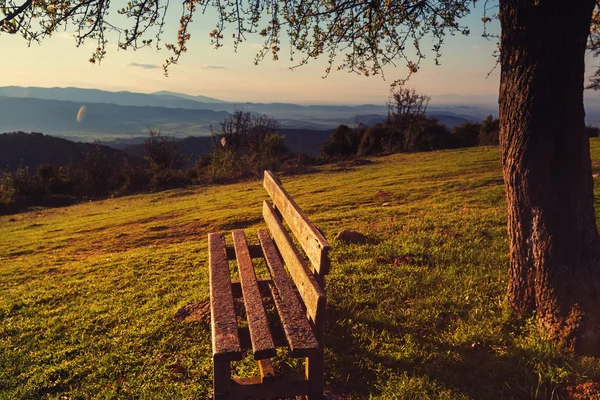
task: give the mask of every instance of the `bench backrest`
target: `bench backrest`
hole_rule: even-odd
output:
[[[330,247],[327,241],[312,222],[307,217],[273,174],[269,171],[265,171],[263,185],[273,201],[273,206],[265,200],[263,204],[263,216],[300,295],[306,307],[308,315],[316,327],[320,331],[325,311],[324,278],[329,271],[330,265],[329,253]],[[284,220],[310,262],[310,267],[295,245],[287,230],[283,227]]]

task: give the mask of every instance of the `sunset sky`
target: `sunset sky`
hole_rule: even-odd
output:
[[[164,77],[161,67],[168,53],[151,48],[135,51],[117,50],[115,42],[110,43],[107,56],[100,66],[90,64],[88,60],[96,44],[92,41],[77,49],[71,32],[61,32],[39,45],[28,47],[22,38],[5,34],[0,35],[0,45],[4,54],[0,77],[0,86],[16,85],[23,86],[96,88],[113,91],[124,90],[142,92],[152,92],[165,90],[213,97],[228,101],[283,102],[322,104],[331,103],[346,104],[369,103],[383,103],[387,99],[391,82],[406,75],[407,69],[401,62],[397,68],[389,67],[385,69],[386,81],[377,76],[365,77],[345,72],[334,71],[326,79],[322,79],[326,60],[312,61],[307,65],[292,71],[288,68],[294,65],[282,50],[279,62],[266,59],[257,66],[252,63],[260,42],[258,37],[243,43],[236,54],[230,41],[222,49],[214,50],[208,40],[215,21],[212,15],[195,17],[191,31],[192,39],[179,64],[170,68],[170,77]],[[497,96],[499,80],[499,67],[488,77],[496,62],[493,56],[496,43],[481,37],[483,26],[481,19],[483,10],[476,8],[463,22],[471,28],[471,36],[448,37],[443,49],[442,66],[434,66],[432,52],[422,63],[420,71],[411,78],[410,85],[423,93],[436,97],[445,94]],[[164,40],[172,42],[177,30],[178,10],[173,10],[168,23]],[[599,60],[591,60],[587,66],[597,65]],[[497,23],[491,29],[497,29]]]

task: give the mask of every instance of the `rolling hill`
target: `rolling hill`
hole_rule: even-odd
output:
[[[534,321],[523,324],[513,319],[504,307],[508,266],[505,203],[498,151],[494,146],[462,150],[398,155],[372,159],[368,165],[350,167],[335,165],[321,167],[313,174],[282,178],[286,188],[333,245],[331,274],[327,278],[326,383],[330,398],[375,399],[521,399],[570,398],[600,383],[600,362],[597,358],[575,356],[552,345],[536,330]],[[196,187],[81,204],[67,208],[39,210],[0,219],[0,399],[58,398],[206,398],[212,394],[210,318],[204,311],[181,319],[179,311],[184,305],[201,309],[208,298],[207,233],[245,227],[252,243],[261,223],[261,201],[266,197],[259,181],[220,186]],[[370,240],[365,245],[346,245],[332,239],[342,227],[364,232]],[[255,360],[249,355],[235,366],[235,376],[257,374]],[[594,170],[600,163],[600,140],[591,140]],[[301,363],[283,364],[275,357],[275,368],[301,369]]]
[[[0,134],[0,171],[5,169],[10,170],[14,170],[20,167],[28,167],[34,172],[39,165],[46,164],[56,166],[62,166],[71,161],[80,161],[84,156],[85,152],[99,150],[104,154],[112,158],[118,157],[122,158],[127,157],[127,153],[108,146],[97,144],[74,142],[61,138],[35,133],[14,132]]]

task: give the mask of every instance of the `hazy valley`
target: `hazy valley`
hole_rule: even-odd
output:
[[[163,134],[176,137],[203,136],[210,135],[211,127],[217,127],[222,120],[236,110],[268,115],[277,119],[284,129],[330,130],[341,124],[354,125],[357,119],[370,126],[384,120],[388,110],[387,105],[302,105],[283,103],[235,103],[202,96],[191,96],[179,93],[161,92],[149,94],[126,92],[111,92],[92,89],[66,88],[29,88],[12,86],[0,88],[0,132],[23,131],[28,132],[33,131],[80,141],[109,141],[111,145],[119,146],[143,141],[149,129],[160,130]],[[434,99],[428,109],[428,116],[434,117],[450,128],[468,121],[480,121],[490,114],[497,115],[497,106],[489,103],[477,105],[467,104],[438,104]],[[460,101],[456,98],[442,97],[442,101]],[[86,107],[79,119],[77,117],[82,107]]]

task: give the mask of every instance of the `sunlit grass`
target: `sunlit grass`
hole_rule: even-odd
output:
[[[314,174],[284,178],[284,185],[332,243],[333,269],[327,281],[328,309],[326,376],[329,389],[349,398],[460,399],[558,398],[564,386],[600,379],[599,360],[572,356],[543,340],[532,322],[517,324],[503,307],[508,267],[504,195],[497,148],[486,148],[401,155],[372,159],[372,164],[350,167],[339,165],[326,166]],[[204,398],[211,395],[210,327],[207,319],[189,322],[173,317],[180,307],[208,299],[206,233],[245,227],[249,237],[261,226],[261,200],[267,197],[259,181],[225,186],[183,189],[0,217],[0,398]],[[331,240],[341,228],[357,229],[369,236],[365,245],[341,245]],[[255,364],[248,359],[235,367],[239,375],[255,373]],[[592,140],[593,165],[600,166],[600,141]]]

